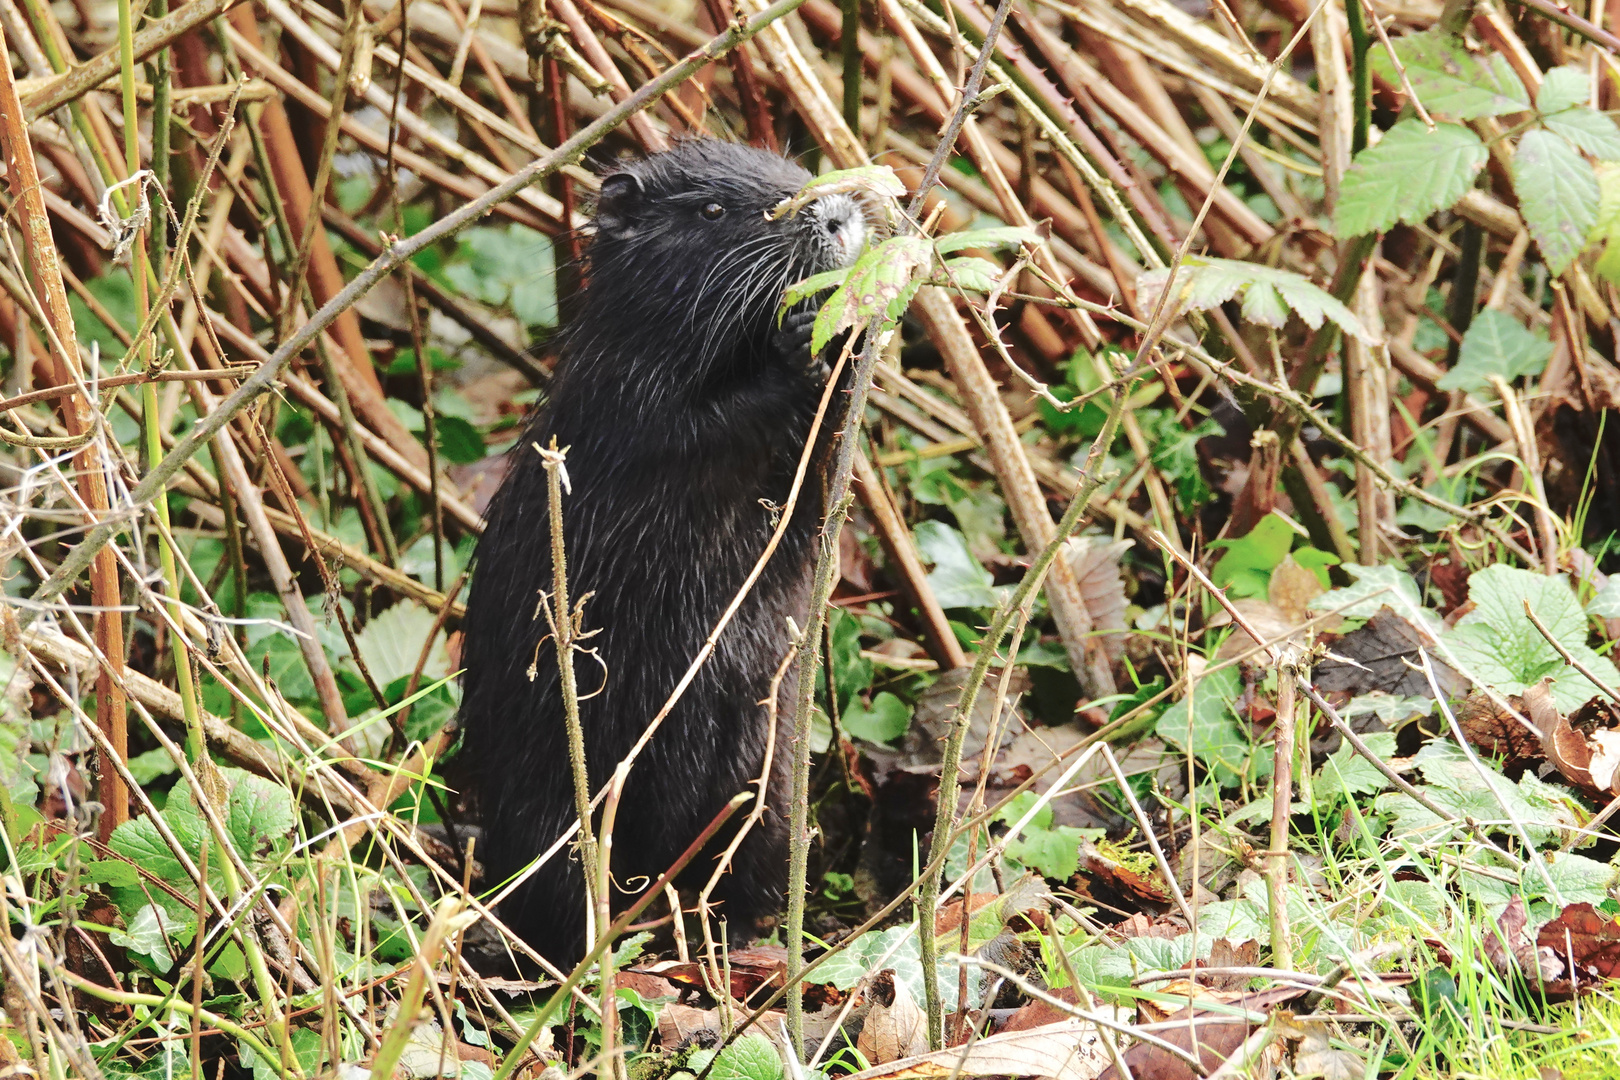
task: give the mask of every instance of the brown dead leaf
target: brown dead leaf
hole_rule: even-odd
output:
[[[1244,663],[1259,666],[1269,663],[1264,653],[1251,655],[1258,644],[1276,645],[1289,644],[1304,647],[1306,637],[1299,629],[1300,621],[1271,602],[1248,598],[1233,601],[1233,606],[1253,630],[1260,635],[1261,641],[1257,642],[1242,626],[1235,627],[1219,648],[1213,662],[1225,662],[1248,656]],[[1211,628],[1232,624],[1231,616],[1223,609],[1207,625]]]
[[[1507,764],[1523,764],[1541,759],[1545,752],[1542,733],[1521,720],[1484,693],[1475,691],[1456,708],[1456,719],[1467,740],[1487,753],[1502,758]],[[1512,698],[1508,702],[1524,717],[1525,709],[1520,699]]]
[[[1298,624],[1303,623],[1310,617],[1307,609],[1310,601],[1327,591],[1314,572],[1300,565],[1288,554],[1273,570],[1268,587],[1268,601],[1286,617]]]
[[[1109,658],[1116,661],[1123,652],[1126,621],[1127,598],[1120,563],[1121,556],[1135,543],[1131,540],[1114,540],[1089,535],[1072,538],[1065,545],[1070,564],[1079,586],[1085,610],[1090,614],[1094,631],[1114,631],[1101,634],[1101,643]]]
[[[1557,976],[1546,981],[1543,985],[1550,994],[1573,996],[1577,992],[1593,990],[1598,983],[1608,980],[1620,980],[1620,922],[1586,902],[1567,906],[1557,917],[1542,927],[1536,938],[1538,951],[1549,953],[1561,969]]]
[[[904,983],[896,980],[893,969],[884,969],[873,977],[867,989],[867,995],[870,1007],[857,1042],[857,1049],[875,1064],[884,1064],[927,1051],[927,1016],[911,996]]]
[[[1081,840],[1080,851],[1084,870],[1091,875],[1093,884],[1104,884],[1123,894],[1157,904],[1168,905],[1171,901],[1171,894],[1156,866],[1144,872],[1113,859],[1089,840]]]
[[[844,1080],[910,1080],[914,1078],[941,1079],[953,1076],[976,1077],[1048,1077],[1054,1080],[1093,1080],[1109,1062],[1108,1053],[1096,1026],[1084,1020],[1071,1019],[1037,1028],[997,1034],[968,1045],[903,1059],[853,1074]]]
[[[1073,1018],[1072,1012],[1042,998],[1037,998],[1026,1003],[1013,1012],[1002,1028],[1003,1032],[1025,1031]],[[1074,987],[1061,987],[1047,992],[1049,996],[1071,1005],[1079,1006],[1080,1002]]]
[[[1544,679],[1525,691],[1524,702],[1532,722],[1543,731],[1542,748],[1547,758],[1566,779],[1590,795],[1606,799],[1620,794],[1620,729],[1611,725],[1620,720],[1613,705],[1601,698],[1590,699],[1567,717],[1560,714],[1553,702],[1548,680]]]
[[[1391,693],[1399,697],[1433,698],[1433,692],[1417,658],[1420,646],[1432,645],[1421,631],[1388,607],[1384,607],[1360,628],[1345,635],[1329,646],[1329,655],[1314,669],[1312,682],[1322,692],[1342,692],[1353,697],[1376,691]],[[1431,658],[1439,688],[1447,694],[1460,694],[1467,685],[1456,672]]]
[[[1206,1076],[1232,1055],[1255,1030],[1255,1026],[1244,1018],[1201,1015],[1194,1025],[1172,1027],[1155,1033],[1163,1040],[1184,1050],[1195,1053]],[[1197,1076],[1186,1061],[1156,1044],[1137,1043],[1125,1051],[1123,1057],[1131,1075],[1139,1080],[1196,1080]],[[1123,1080],[1120,1071],[1111,1066],[1101,1073],[1099,1080]],[[1177,1013],[1176,1019],[1186,1018],[1187,1013]]]
[[[695,1038],[701,1041],[705,1034],[717,1042],[722,1028],[722,1022],[717,1009],[703,1009],[672,1003],[663,1007],[659,1013],[657,1025],[659,1044],[668,1050],[684,1045]]]

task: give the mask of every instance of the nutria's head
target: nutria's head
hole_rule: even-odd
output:
[[[765,214],[811,179],[804,169],[778,155],[749,146],[706,140],[689,140],[613,172],[603,179],[590,251],[585,321],[619,323],[615,337],[658,332],[669,355],[684,355],[704,365],[761,339],[772,329],[783,289],[807,276],[853,263],[868,234],[859,204],[848,195],[830,195],[780,220],[768,220]]]

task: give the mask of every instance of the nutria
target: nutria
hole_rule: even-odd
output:
[[[509,878],[560,837],[576,818],[554,646],[536,602],[553,587],[546,477],[537,447],[564,447],[570,487],[562,511],[571,602],[584,597],[584,640],[576,665],[587,765],[593,791],[601,788],[677,684],[767,544],[788,493],[828,376],[825,358],[810,355],[808,310],[777,318],[785,285],[853,261],[866,230],[853,198],[826,196],[797,213],[770,221],[765,212],[802,188],[810,174],[781,156],[745,146],[694,139],[605,176],[576,309],[563,336],[548,399],[512,451],[511,470],[490,505],[465,618],[462,773],[485,832],[479,851],[490,887]],[[732,797],[759,776],[768,739],[768,689],[790,646],[790,617],[804,626],[822,497],[820,476],[810,473],[780,545],[708,660],[630,772],[612,840],[615,909],[663,873]],[[778,737],[763,819],[748,835],[715,893],[735,941],[780,905],[786,876],[785,796],[791,742]],[[571,846],[558,853],[499,907],[502,919],[549,959],[568,965],[585,950],[583,873]],[[697,858],[691,871],[706,880],[719,847]],[[777,700],[792,701],[791,675]]]

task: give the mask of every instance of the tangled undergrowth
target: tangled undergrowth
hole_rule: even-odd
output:
[[[37,1077],[612,1076],[654,1079],[941,1076],[1606,1077],[1620,1051],[1620,677],[1610,653],[1620,634],[1620,322],[1620,43],[1601,4],[1582,14],[1554,0],[1264,0],[702,0],[187,0],[1,0],[0,146],[6,163],[0,321],[5,606],[0,607],[0,816],[4,845],[0,1068]],[[620,882],[627,908],[576,970],[551,970],[503,931],[453,775],[460,617],[481,515],[528,410],[544,399],[603,168],[698,133],[785,151],[889,219],[858,264],[794,294],[828,293],[817,339],[856,329],[853,443],[834,473],[820,594],[794,659],[817,693],[796,721],[811,780],[795,816],[805,898],[756,941],[671,887]]]

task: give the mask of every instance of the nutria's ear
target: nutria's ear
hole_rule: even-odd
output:
[[[602,179],[595,220],[599,232],[621,230],[629,225],[636,206],[640,203],[643,190],[640,180],[632,173],[626,171],[610,174]]]

